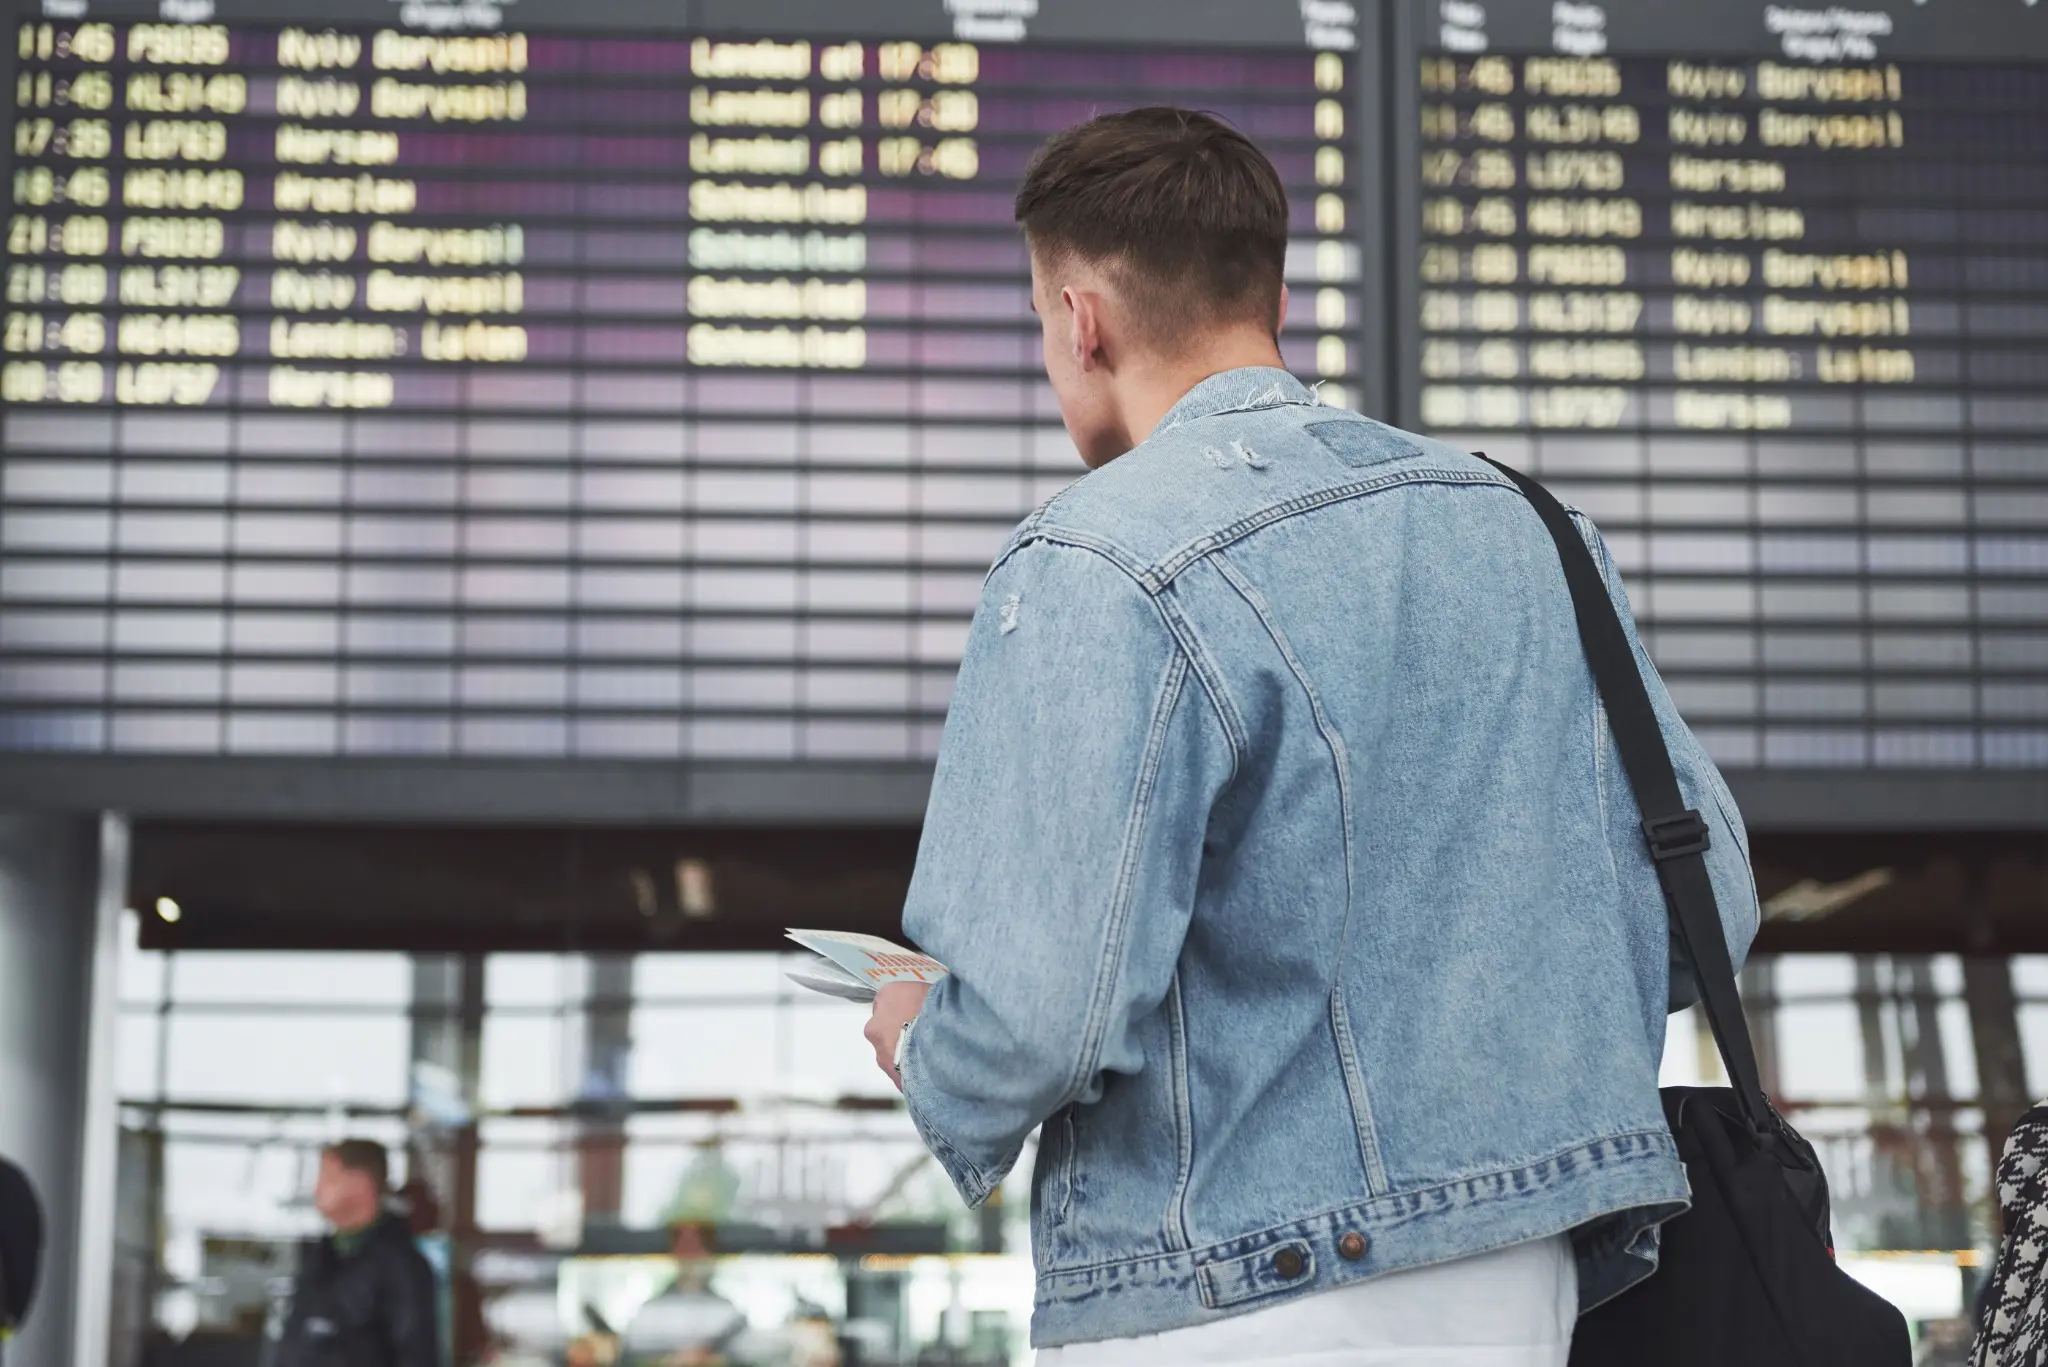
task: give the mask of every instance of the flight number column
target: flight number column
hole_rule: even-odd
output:
[[[1525,210],[1528,354],[1530,426],[1541,428],[1612,429],[1641,416],[1632,389],[1648,372],[1639,330],[1644,318],[1644,298],[1633,278],[1635,245],[1645,234],[1645,208],[1628,183],[1628,153],[1643,137],[1641,113],[1627,98],[1620,65],[1603,57],[1531,56],[1523,60],[1523,169],[1527,195]]]
[[[221,164],[229,156],[230,130],[248,112],[248,77],[229,68],[234,56],[230,30],[218,25],[136,24],[128,27],[121,49],[127,65],[120,100],[123,113],[116,150],[120,163],[119,268],[113,400],[121,404],[198,406],[224,399],[232,387],[222,382],[242,348],[241,322],[230,309],[242,279],[226,217],[246,207],[247,189],[244,170]]]

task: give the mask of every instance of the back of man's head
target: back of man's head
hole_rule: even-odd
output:
[[[1031,161],[1015,201],[1015,214],[1041,267],[1076,256],[1101,267],[1118,287],[1126,324],[1140,343],[1163,354],[1177,354],[1198,346],[1202,333],[1248,323],[1274,334],[1279,327],[1288,221],[1287,199],[1272,164],[1246,137],[1213,115],[1179,109],[1154,107],[1101,116],[1054,136]]]

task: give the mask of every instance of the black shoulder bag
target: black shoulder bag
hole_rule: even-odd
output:
[[[1570,1367],[1910,1367],[1911,1351],[1906,1321],[1897,1309],[1844,1273],[1834,1262],[1825,1179],[1812,1147],[1776,1114],[1763,1092],[1704,855],[1710,834],[1699,813],[1686,807],[1636,659],[1593,556],[1563,507],[1540,483],[1492,460],[1540,514],[1557,547],[1585,653],[1636,801],[1670,914],[1671,930],[1686,950],[1731,1088],[1663,1088],[1663,1107],[1691,1186],[1692,1209],[1664,1225],[1658,1272],[1578,1320]]]

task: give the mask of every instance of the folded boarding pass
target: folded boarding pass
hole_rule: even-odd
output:
[[[879,937],[849,932],[792,929],[787,937],[820,956],[789,971],[787,976],[801,986],[831,996],[863,1003],[872,1001],[879,987],[900,982],[934,983],[946,975],[946,967],[933,958]]]

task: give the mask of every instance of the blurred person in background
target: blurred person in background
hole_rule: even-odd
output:
[[[39,1278],[44,1238],[44,1218],[38,1197],[24,1170],[0,1157],[0,1363],[7,1360],[9,1339],[26,1319]]]
[[[634,1367],[723,1367],[741,1356],[735,1350],[750,1329],[744,1313],[711,1286],[716,1263],[715,1227],[706,1221],[678,1221],[671,1227],[671,1251],[678,1269],[675,1281],[639,1309],[623,1333],[624,1357]]]
[[[2041,1101],[2028,1110],[2014,1126],[1996,1170],[1995,1192],[2004,1233],[1992,1271],[1979,1299],[1977,1334],[1968,1359],[1972,1367],[2048,1367],[2048,1101]]]
[[[1283,367],[1289,205],[1276,170],[1246,137],[1207,114],[1155,108],[1101,117],[1054,137],[1031,163],[1018,197],[1050,385],[1088,473],[1027,518],[996,559],[973,621],[942,742],[903,925],[951,975],[878,993],[867,1034],[929,1148],[971,1205],[989,1198],[1039,1128],[1032,1212],[1039,1367],[1286,1364],[1565,1367],[1576,1317],[1655,1271],[1660,1224],[1686,1209],[1690,1191],[1657,1092],[1666,1014],[1694,996],[1687,964],[1672,951],[1657,871],[1585,657],[1555,543],[1511,480],[1463,450],[1328,406]],[[1722,779],[1676,710],[1629,631],[1705,855],[1738,965],[1759,919],[1741,821]],[[1619,614],[1631,621],[1620,578],[1595,528],[1577,521]]]
[[[430,1265],[416,1246],[407,1218],[388,1207],[388,1154],[382,1145],[373,1141],[350,1138],[323,1150],[313,1201],[332,1233],[302,1244],[289,1312],[272,1359],[273,1367],[440,1367],[436,1284]]]

